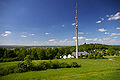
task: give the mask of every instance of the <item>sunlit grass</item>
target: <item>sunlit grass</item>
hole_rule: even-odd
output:
[[[77,63],[82,65],[82,67],[78,68],[66,68],[54,69],[50,69],[42,71],[34,71],[22,73],[15,73],[0,77],[0,80],[114,80],[112,79],[117,80],[119,80],[120,78],[120,63],[115,61],[112,61],[108,59],[55,59],[51,61],[67,62],[68,63],[74,62],[78,62]],[[18,62],[9,62],[7,63],[0,63],[0,67],[7,67],[11,65],[14,65]],[[33,60],[33,63],[38,63],[40,61],[50,61],[48,60]],[[120,60],[120,56],[119,58],[115,58],[115,59]]]

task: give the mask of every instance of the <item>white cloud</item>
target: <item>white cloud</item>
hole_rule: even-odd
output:
[[[103,40],[110,40],[110,38],[103,38]]]
[[[1,36],[2,36],[5,37],[3,36],[8,36],[8,34],[1,34]]]
[[[84,39],[87,41],[97,41],[97,38],[86,38],[88,39]]]
[[[101,32],[108,31],[103,28],[97,30]]]
[[[30,36],[34,36],[36,34],[30,34]]]
[[[115,28],[118,29],[120,30],[120,27]]]
[[[72,23],[73,27],[76,23]]]
[[[118,39],[111,39],[109,42],[109,44],[115,45],[119,45],[120,44],[120,40]]]
[[[20,36],[24,38],[28,36],[22,35]]]
[[[51,34],[47,32],[44,34],[48,35]]]
[[[9,31],[5,31],[6,34],[11,34],[11,32]]]
[[[101,23],[103,21],[98,21],[95,23]]]
[[[115,38],[119,38],[117,37],[112,37]]]
[[[6,31],[2,34],[0,35],[4,37],[9,35],[13,32],[8,31]]]
[[[120,12],[118,12],[114,15],[110,15],[108,19],[109,20],[116,20],[120,19]]]
[[[109,15],[106,15],[106,17],[109,17]]]
[[[86,37],[78,37],[78,39],[84,39]],[[73,37],[73,39],[76,39],[76,37]]]
[[[109,32],[105,32],[104,34],[109,34]]]
[[[63,23],[62,27],[66,26],[64,25]]]
[[[120,33],[112,33],[110,36],[120,35]]]
[[[78,34],[85,34],[82,32],[78,32]]]
[[[103,42],[103,40],[102,39],[98,39],[99,42]]]
[[[54,39],[51,39],[49,40],[48,41],[52,42],[56,40]]]
[[[78,37],[78,39],[84,39],[86,37]]]
[[[59,42],[63,43],[68,41],[68,39],[63,39],[65,40],[60,40]]]

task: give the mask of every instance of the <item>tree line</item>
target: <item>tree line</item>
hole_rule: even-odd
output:
[[[17,61],[17,60],[21,61],[25,59],[24,58],[27,56],[25,55],[30,55],[32,60],[44,60],[53,59],[57,58],[57,59],[61,56],[71,54],[73,51],[74,53],[76,49],[75,46],[64,46],[66,47],[62,47],[58,48],[56,47],[44,49],[40,48],[29,48],[31,49],[23,48],[14,48],[13,50],[4,48],[1,47],[0,50],[0,62],[13,61]],[[116,56],[120,55],[119,50],[120,52],[120,47],[118,46],[103,45],[101,44],[82,44],[84,45],[79,45],[79,52],[87,51],[87,52],[92,54],[94,51],[95,50],[102,51],[106,54],[104,55],[109,55],[113,56],[114,55],[118,55]]]

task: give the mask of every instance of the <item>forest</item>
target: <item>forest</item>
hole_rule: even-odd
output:
[[[64,47],[60,47],[46,48],[48,49],[42,48],[19,48],[9,49],[0,47],[0,62],[4,62],[17,61],[23,61],[26,56],[29,55],[30,55],[31,59],[34,60],[44,60],[59,59],[60,57],[61,56],[71,54],[73,51],[74,53],[76,49],[75,46],[62,46]],[[103,51],[105,55],[103,56],[115,56],[113,55],[119,56],[120,54],[120,47],[118,46],[107,45],[101,44],[82,44],[84,45],[79,45],[79,52],[87,51],[87,52],[93,56],[97,56],[97,53],[92,52],[95,50]]]

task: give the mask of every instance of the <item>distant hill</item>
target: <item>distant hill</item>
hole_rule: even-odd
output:
[[[48,48],[59,47],[64,47],[62,46],[24,46],[12,45],[0,45],[0,47],[5,48],[10,48],[8,49],[17,48],[47,48],[50,47]]]

